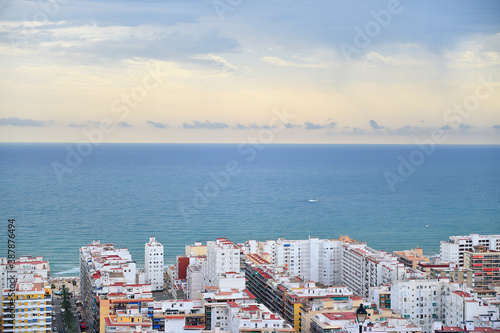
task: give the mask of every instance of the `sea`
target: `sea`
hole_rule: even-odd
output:
[[[235,242],[275,239],[338,238],[341,234],[366,243],[374,249],[388,251],[422,248],[425,255],[438,255],[440,242],[452,235],[485,234],[500,234],[500,145],[451,145],[429,146],[406,145],[190,144],[65,144],[1,143],[0,151],[0,221],[0,256],[8,256],[8,219],[15,219],[15,255],[40,255],[49,261],[52,276],[78,276],[79,248],[95,240],[128,249],[140,268],[144,263],[144,245],[152,237],[163,244],[166,264],[174,264],[176,255],[182,255],[186,245],[225,237]]]

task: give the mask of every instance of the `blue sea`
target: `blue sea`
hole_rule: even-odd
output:
[[[283,238],[302,239],[309,237],[334,238],[344,234],[365,242],[375,249],[389,251],[421,247],[427,255],[439,254],[439,242],[451,236],[474,233],[487,234],[500,234],[500,146],[466,146],[446,145],[424,152],[415,145],[275,145],[243,146],[235,144],[104,144],[97,146],[78,146],[74,144],[5,144],[0,144],[0,196],[1,218],[4,222],[0,232],[0,256],[7,255],[7,219],[16,218],[16,254],[43,255],[50,263],[53,276],[78,275],[79,248],[95,240],[128,248],[140,267],[144,261],[144,244],[153,236],[165,246],[166,263],[173,263],[176,255],[183,254],[185,245],[225,236],[235,242]]]

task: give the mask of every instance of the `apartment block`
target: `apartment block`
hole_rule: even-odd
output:
[[[212,313],[212,332],[220,331],[239,332],[294,332],[294,330],[282,317],[271,312],[268,308],[261,304],[256,303],[250,304],[239,304],[234,301],[228,301],[224,306],[216,308]]]
[[[80,293],[82,298],[83,308],[83,316],[89,327],[88,332],[92,333],[101,332],[105,332],[105,320],[108,316],[113,315],[114,308],[110,305],[117,304],[127,304],[129,299],[137,303],[152,301],[152,293],[150,283],[140,283],[146,281],[145,274],[136,269],[136,265],[127,249],[121,248],[115,248],[113,244],[102,244],[98,241],[95,241],[90,244],[80,249]]]
[[[2,290],[2,305],[0,311],[0,332],[10,333],[11,332],[50,332],[52,327],[51,317],[52,305],[52,291],[47,279],[50,264],[41,257],[23,256],[15,260],[13,271],[7,265],[7,260],[2,258],[0,266],[0,270],[3,274],[4,278],[1,282]],[[12,308],[14,312],[10,312]]]
[[[417,248],[411,250],[397,251],[393,251],[393,255],[397,257],[398,261],[404,264],[405,267],[410,267],[408,268],[416,269],[419,263],[424,262],[429,262],[430,258],[423,255],[423,251],[422,249],[417,247]]]
[[[483,248],[476,248],[476,252],[468,251],[464,252],[464,267],[472,270],[474,277],[472,284],[473,284],[473,288],[480,289],[488,289],[488,285],[500,283],[500,251],[490,250]]]
[[[393,281],[391,288],[391,309],[400,314],[405,318],[410,320],[421,327],[424,333],[431,333],[434,321],[445,321],[445,309],[448,307],[447,302],[447,297],[454,291],[459,291],[466,286],[461,283],[452,283],[445,278],[435,280],[419,279],[400,281]]]
[[[487,235],[471,234],[467,236],[450,236],[448,241],[440,241],[440,256],[443,262],[452,262],[456,264],[460,267],[464,267],[464,254],[467,250],[473,252],[475,246],[485,247],[490,250],[496,251],[500,251],[500,235]]]
[[[270,263],[279,266],[283,266],[290,275],[299,277],[304,280],[312,280],[327,285],[338,285],[341,281],[342,244],[356,242],[347,236],[343,236],[338,239],[319,239],[315,236],[305,240],[288,240],[281,238],[277,240],[269,240],[265,242],[260,242],[258,253],[264,258],[269,258]]]
[[[343,245],[342,260],[342,284],[346,286],[357,295],[364,297],[368,297],[369,293],[369,288],[389,283],[396,280],[403,278],[406,270],[403,264],[398,261],[397,257],[383,251],[377,251],[368,247],[365,243],[356,242],[358,243],[349,243]]]
[[[232,242],[224,238],[219,238],[215,241],[211,241],[207,242],[207,258],[206,263],[202,266],[204,286],[217,286],[219,277],[222,273],[231,272],[240,272],[240,249]]]
[[[145,270],[147,277],[148,283],[151,283],[151,291],[159,291],[163,290],[164,282],[163,274],[164,258],[164,248],[162,244],[156,241],[154,237],[151,237],[148,243],[145,244]]]
[[[254,304],[256,301],[255,297],[248,290],[230,289],[221,289],[208,285],[202,293],[202,302],[205,314],[205,324],[207,330],[215,330],[216,320],[217,322],[216,316],[213,322],[214,314],[217,310],[226,306],[227,302],[232,301],[238,304]]]

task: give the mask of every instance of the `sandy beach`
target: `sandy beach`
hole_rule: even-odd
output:
[[[63,284],[67,287],[69,291],[73,293],[74,297],[79,295],[79,278],[77,277],[51,277],[49,281],[49,285],[54,285],[55,287],[53,291],[53,296],[56,296],[55,293],[60,291],[60,287],[61,288]],[[73,287],[72,281],[76,281],[76,285],[74,286]]]

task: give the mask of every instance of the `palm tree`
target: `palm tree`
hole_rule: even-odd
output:
[[[75,287],[77,283],[76,280],[72,280],[73,290],[73,296],[75,296]]]

